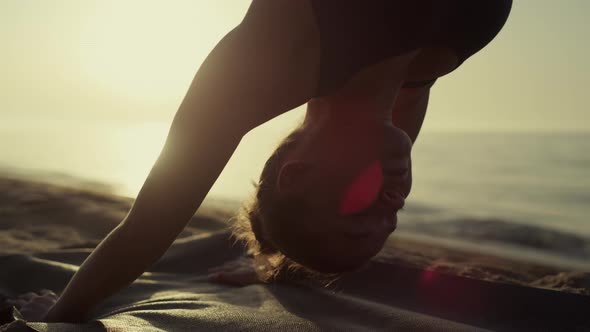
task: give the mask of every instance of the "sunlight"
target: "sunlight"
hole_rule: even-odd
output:
[[[339,211],[340,215],[347,215],[356,213],[366,208],[375,201],[383,184],[383,171],[381,161],[377,160],[364,169],[347,189],[346,193],[342,199]]]
[[[117,163],[116,168],[116,182],[122,184],[125,189],[124,194],[132,197],[136,197],[152,167],[157,159],[164,145],[169,129],[169,124],[164,122],[148,122],[126,127],[115,131],[109,137],[109,146],[114,149],[112,159]]]
[[[182,8],[171,7],[164,7],[160,5],[130,1],[122,2],[106,2],[96,6],[94,15],[88,17],[81,29],[80,68],[86,77],[97,84],[99,88],[110,94],[114,94],[129,99],[146,102],[171,98],[185,91],[194,70],[210,50],[212,37],[211,30],[199,29],[193,32],[193,42],[187,43],[185,32],[189,32],[185,25],[192,20],[205,21],[199,24],[207,24],[207,20],[202,20],[196,15],[183,14],[184,17],[177,17]]]

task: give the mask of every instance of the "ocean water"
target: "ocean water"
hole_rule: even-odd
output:
[[[420,208],[454,216],[476,217],[490,219],[496,219],[528,225],[535,225],[590,236],[590,221],[588,217],[590,210],[590,133],[437,133],[421,136],[413,151],[414,186],[410,201],[415,203],[414,209],[416,213]]]
[[[441,238],[454,238],[474,244],[490,243],[552,253],[561,257],[586,262],[590,270],[590,133],[516,133],[512,132],[466,133],[421,132],[413,151],[413,187],[405,209],[399,215],[398,232],[430,235]],[[60,183],[79,184],[134,197],[145,179],[163,144],[168,128],[166,124],[142,124],[133,126],[110,126],[107,132],[102,127],[90,128],[71,126],[75,131],[52,130],[50,126],[36,128],[24,136],[21,130],[0,129],[0,171]],[[252,181],[257,179],[265,161],[284,132],[266,132],[262,131],[243,140],[208,197],[232,201],[235,207],[240,200],[252,194]]]
[[[590,133],[497,133],[434,133],[421,136],[416,143],[413,153],[413,165],[414,185],[406,210],[401,212],[398,230],[428,234],[436,237],[453,238],[477,244],[500,244],[517,250],[521,248],[528,249],[530,254],[554,253],[562,260],[571,259],[577,261],[590,272],[590,142]]]

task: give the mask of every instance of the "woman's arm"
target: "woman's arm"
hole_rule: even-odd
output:
[[[309,44],[317,41],[308,34],[316,31],[311,10],[307,2],[287,0],[254,0],[243,22],[220,41],[199,69],[173,121],[164,147],[127,216],[97,247],[79,268],[55,304],[45,317],[45,321],[82,321],[86,313],[103,300],[132,282],[162,256],[196,211],[245,134],[254,127],[308,101],[316,89],[319,55],[309,49]]]
[[[400,89],[392,112],[392,121],[395,126],[405,131],[409,136],[414,144],[422,126],[428,105],[430,90],[434,82],[433,83],[422,87],[406,88]]]
[[[401,88],[396,99],[392,113],[392,119],[393,125],[405,131],[408,135],[414,144],[421,129],[428,105],[430,90],[434,82],[424,86],[409,88]],[[412,164],[411,158],[409,158],[408,173],[408,179],[406,197],[410,194],[413,179]]]

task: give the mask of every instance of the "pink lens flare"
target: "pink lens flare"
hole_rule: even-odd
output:
[[[376,160],[362,171],[347,189],[341,201],[339,212],[342,215],[347,215],[356,213],[368,207],[378,196],[383,183],[383,172],[382,165],[380,160]]]

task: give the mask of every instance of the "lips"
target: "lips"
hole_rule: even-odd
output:
[[[401,193],[398,190],[385,188],[380,194],[379,201],[382,207],[386,209],[388,212],[395,213],[402,208],[405,204],[405,199]]]
[[[348,238],[363,239],[370,238],[376,234],[386,234],[388,235],[396,229],[397,225],[397,213],[405,204],[405,198],[402,192],[407,180],[408,167],[403,165],[388,165],[392,168],[384,168],[381,185],[378,192],[373,196],[371,204],[365,208],[349,215],[354,226],[346,235]]]
[[[396,215],[399,210],[405,205],[405,199],[403,195],[396,189],[390,189],[384,188],[379,194],[377,198],[373,203],[372,206],[357,213],[352,214],[353,217],[381,217],[385,216]]]

